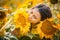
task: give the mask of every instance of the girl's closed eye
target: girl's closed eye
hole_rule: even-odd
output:
[[[35,19],[37,19],[35,15],[33,15]]]

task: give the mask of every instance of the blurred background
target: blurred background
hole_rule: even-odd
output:
[[[0,40],[60,40],[60,0],[0,0]],[[27,17],[28,17],[26,13],[26,9],[27,10],[31,8],[37,4],[39,4],[40,3],[44,4],[50,7],[53,17],[54,18],[50,20],[54,20],[52,22],[56,25],[54,26],[58,26],[56,28],[58,29],[57,32],[56,32],[51,36],[52,35],[48,35],[52,38],[51,39],[47,37],[48,38],[44,37],[43,38],[39,37],[41,35],[36,34],[30,34],[32,33],[28,34],[27,34],[29,30],[30,23],[27,21]],[[47,34],[46,36],[48,36]],[[19,13],[20,13],[20,14],[19,15]],[[19,24],[20,23],[22,24]],[[27,23],[27,24],[26,25],[26,23]],[[26,26],[26,27],[25,28],[25,26]],[[43,30],[44,30],[44,29],[43,28]],[[38,31],[39,31],[39,30],[38,29]]]

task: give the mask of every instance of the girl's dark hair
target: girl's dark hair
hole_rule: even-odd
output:
[[[52,14],[50,8],[45,5],[41,4],[35,7],[38,8],[41,15],[41,21],[45,20],[45,19],[53,17],[52,16]]]

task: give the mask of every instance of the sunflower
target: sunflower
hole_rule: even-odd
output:
[[[0,28],[5,24],[6,20],[6,14],[4,10],[4,8],[0,8]]]
[[[47,35],[51,35],[55,33],[57,29],[53,27],[51,23],[48,21],[46,21],[42,23],[41,31],[45,34]]]
[[[0,0],[0,6],[6,5],[5,4],[9,1],[7,0]]]
[[[5,18],[6,16],[5,12],[4,11],[0,11],[0,20]]]
[[[43,0],[33,0],[33,6],[37,5],[35,4],[43,3]]]
[[[24,0],[23,3],[19,4],[18,8],[23,7],[28,7],[28,4],[29,6],[32,1],[33,3],[33,0]]]
[[[57,23],[56,24],[57,27],[55,28],[60,29],[60,14],[57,14],[57,17],[59,22]]]
[[[57,30],[54,26],[53,28],[53,24],[49,21],[47,20],[43,22],[41,28],[40,29],[43,36],[50,38],[53,38],[51,37]]]
[[[50,0],[51,4],[57,4],[58,2],[58,0]]]
[[[36,29],[33,29],[31,33],[35,34],[39,34],[39,35],[41,39],[45,36],[47,38],[52,38],[52,36],[57,30],[57,28],[54,28],[58,26],[53,27],[52,21],[51,23],[49,20],[45,20],[43,21],[38,24]]]
[[[5,25],[6,21],[6,13],[4,11],[0,10],[0,29]],[[0,36],[4,36],[5,30],[4,28],[1,32],[0,30]]]
[[[14,16],[14,22],[16,25],[15,29],[16,28],[20,28],[20,32],[22,35],[28,33],[30,24],[28,20],[28,14],[26,13],[26,9],[22,8],[21,7],[19,11],[18,9],[15,13],[16,13]],[[23,10],[22,11],[22,9],[23,9]],[[19,36],[19,35],[18,34],[18,36]]]
[[[26,7],[30,8],[35,6],[36,4],[43,3],[43,0],[26,0],[22,3],[23,4],[18,6],[21,7]]]
[[[60,20],[60,14],[57,14],[57,16]]]

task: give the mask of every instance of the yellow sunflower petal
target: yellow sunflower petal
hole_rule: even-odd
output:
[[[27,15],[25,8],[24,10],[20,9],[21,10],[18,10],[14,13],[16,13],[14,16],[14,22],[16,25],[15,29],[16,28],[20,28],[20,33],[24,34],[28,32],[29,30],[30,23],[28,21],[28,13]]]

